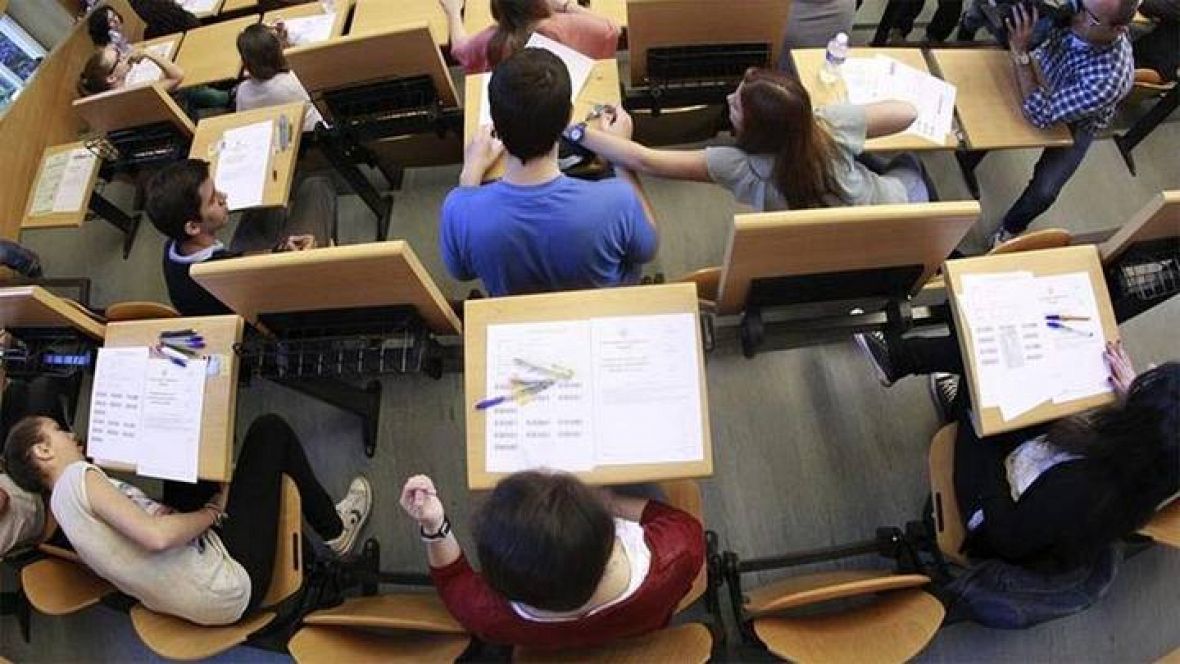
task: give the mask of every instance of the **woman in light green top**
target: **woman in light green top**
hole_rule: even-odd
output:
[[[773,71],[751,69],[728,99],[729,115],[737,145],[686,151],[650,149],[630,140],[631,119],[621,108],[607,114],[586,131],[581,144],[611,162],[637,172],[674,179],[713,182],[729,189],[739,201],[762,211],[925,201],[929,198],[918,160],[906,154],[880,175],[857,160],[865,140],[902,131],[916,119],[916,109],[908,102],[888,101],[859,106],[844,104],[826,106],[813,112],[810,97],[797,79]]]

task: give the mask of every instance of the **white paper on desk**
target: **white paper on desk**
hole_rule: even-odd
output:
[[[701,418],[701,392],[697,356],[699,346],[696,336],[697,317],[690,313],[659,315],[596,318],[591,320],[591,342],[593,365],[593,396],[597,465],[641,464],[696,461],[704,458]]]
[[[271,176],[269,162],[272,152],[272,138],[274,130],[274,121],[268,120],[228,130],[224,133],[216,164],[215,187],[226,194],[228,207],[231,211],[262,205],[266,179]]]
[[[187,482],[196,482],[197,478],[206,370],[206,360],[190,360],[183,368],[166,359],[150,358],[147,363],[144,390],[137,473],[141,475]]]
[[[547,50],[558,56],[566,66],[569,73],[571,84],[571,103],[575,103],[589,77],[594,65],[594,60],[568,47],[535,31],[526,44],[526,48],[539,48]]]
[[[124,85],[129,86],[154,82],[162,78],[163,72],[159,66],[150,59],[146,58],[131,67],[127,74]],[[175,41],[169,41],[151,45],[144,51],[163,59],[171,60],[173,48],[177,45]]]
[[[1051,383],[1056,389],[1053,400],[1056,404],[1110,392],[1111,387],[1108,381],[1109,371],[1103,356],[1105,349],[1105,338],[1090,276],[1086,271],[1037,277],[1038,296],[1043,313],[1088,318],[1083,321],[1062,321],[1069,329],[1047,329],[1046,334],[1049,341],[1049,348],[1056,366],[1056,377]]]
[[[486,410],[486,465],[488,472],[509,472],[542,467],[567,471],[592,470],[595,456],[592,396],[591,329],[589,320],[534,323],[491,325],[487,328],[487,365],[486,396],[493,397],[510,393],[512,379],[537,379],[547,377],[527,370],[518,364],[517,359],[539,366],[556,366],[573,371],[572,379],[562,380],[523,403],[517,403],[510,400]]]
[[[87,454],[99,462],[110,462],[134,465],[138,463],[139,441],[141,426],[141,404],[149,355],[147,347],[128,347],[124,348],[99,348],[94,379],[92,384],[87,441]]]
[[[181,6],[189,12],[195,14],[207,13],[213,11],[216,7],[219,0],[180,0]]]
[[[477,75],[479,79],[479,86],[481,90],[479,109],[479,118],[477,124],[477,128],[486,125],[492,124],[492,119],[490,113],[490,104],[488,92],[489,82],[490,84],[491,73],[486,73]]]
[[[328,40],[331,36],[336,14],[332,13],[283,19],[288,35],[288,41],[293,46],[300,46],[313,44]]]
[[[29,211],[29,216],[35,216],[47,214],[53,211],[57,192],[59,188],[69,156],[68,152],[63,151],[51,155],[45,159],[38,177]]]
[[[929,74],[887,57],[877,56],[887,62],[887,76],[883,80],[882,99],[894,99],[910,102],[917,109],[917,119],[904,133],[918,136],[939,144],[943,143],[952,126],[956,87]]]
[[[52,212],[75,212],[82,209],[87,196],[90,192],[90,177],[97,164],[97,156],[85,148],[75,148],[67,153],[67,159],[53,201]]]
[[[882,99],[882,87],[885,83],[888,73],[890,60],[880,57],[871,58],[848,58],[840,68],[840,72],[844,82],[848,103],[860,105],[872,103]]]
[[[1005,421],[1012,420],[1052,397],[1050,385],[1054,369],[1046,349],[1044,314],[1039,304],[1035,279],[1031,272],[1014,272],[964,275],[961,280],[962,293],[960,299],[971,335],[976,365],[980,407],[998,406]]]

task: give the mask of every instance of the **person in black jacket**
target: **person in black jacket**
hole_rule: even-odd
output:
[[[281,208],[250,210],[243,214],[228,249],[215,235],[229,223],[229,211],[225,194],[216,189],[208,162],[197,159],[189,159],[171,164],[157,173],[147,184],[146,211],[154,226],[168,238],[164,248],[163,269],[170,299],[180,313],[187,316],[229,314],[228,308],[192,279],[188,271],[193,264],[245,254],[272,251],[298,251],[326,245],[330,242],[336,218],[336,192],[327,177],[307,177],[298,187],[289,212]]]
[[[1136,68],[1149,68],[1157,72],[1164,81],[1176,81],[1180,64],[1180,0],[1144,0],[1139,8],[1139,12],[1151,20],[1153,26],[1150,32],[1133,40],[1133,50]]]
[[[950,410],[959,423],[955,450],[954,483],[958,502],[968,533],[965,550],[974,557],[993,557],[1043,572],[1067,571],[1090,563],[1106,546],[1140,528],[1161,505],[1180,492],[1180,363],[1170,362],[1137,375],[1120,343],[1109,345],[1105,355],[1111,373],[1110,382],[1120,401],[1115,405],[1069,417],[1048,424],[981,439],[974,433],[967,390],[958,390]],[[887,345],[880,334],[857,335],[857,342],[875,364],[879,378],[889,383],[911,373],[962,372],[962,363],[955,337],[911,338]]]
[[[160,36],[187,31],[201,26],[201,21],[194,15],[186,10],[175,0],[130,0],[131,7],[145,23],[144,39],[153,39]]]

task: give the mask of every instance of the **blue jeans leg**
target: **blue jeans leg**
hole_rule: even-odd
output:
[[[1004,217],[1003,228],[1014,234],[1022,233],[1033,220],[1049,208],[1056,199],[1059,192],[1066,184],[1080,165],[1093,140],[1093,136],[1085,131],[1073,130],[1074,143],[1071,147],[1045,148],[1035,167],[1033,177],[1020,197]]]

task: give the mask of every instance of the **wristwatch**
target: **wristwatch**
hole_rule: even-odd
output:
[[[420,524],[420,536],[423,541],[430,542],[439,541],[444,539],[451,533],[451,525],[448,518],[444,515],[444,519],[437,532],[431,534],[427,533]]]
[[[1015,63],[1022,66],[1028,66],[1031,62],[1031,58],[1028,52],[1017,52],[1013,51],[1010,54]]]
[[[587,122],[580,122],[567,128],[564,133],[565,138],[571,142],[580,145],[586,136]]]

